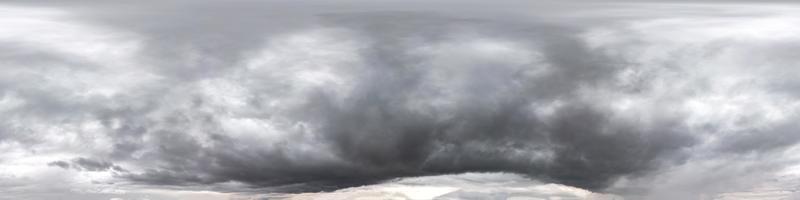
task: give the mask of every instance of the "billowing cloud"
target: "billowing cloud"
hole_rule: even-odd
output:
[[[476,10],[486,3],[440,4],[424,10],[416,4],[350,2],[335,4],[320,2],[299,3],[238,1],[233,3],[172,1],[164,3],[146,2],[141,5],[98,3],[16,3],[2,6],[0,42],[0,184],[11,185],[1,191],[27,198],[48,198],[29,194],[45,190],[53,193],[92,194],[97,198],[149,193],[169,196],[163,191],[242,195],[269,193],[333,191],[332,195],[355,192],[388,194],[384,187],[411,184],[415,179],[393,180],[402,177],[433,176],[418,184],[433,187],[451,176],[487,178],[470,172],[490,172],[512,180],[513,185],[499,185],[498,196],[526,190],[533,199],[550,195],[537,187],[559,188],[584,194],[613,193],[631,199],[728,198],[730,193],[754,188],[796,164],[800,100],[797,91],[798,35],[796,8],[746,4],[608,4],[586,3],[547,4],[508,1],[501,5],[508,10]],[[470,185],[447,198],[484,198],[484,192],[470,193],[479,186]],[[64,182],[64,186],[46,186],[48,181]],[[534,14],[524,7],[536,7]]]

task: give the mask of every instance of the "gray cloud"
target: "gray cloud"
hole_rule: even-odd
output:
[[[658,4],[628,5],[531,4],[508,1],[509,12],[478,10],[480,2],[423,9],[417,5],[325,3],[243,2],[231,3],[176,1],[144,4],[22,3],[11,11],[22,13],[9,29],[16,34],[0,35],[1,60],[0,95],[0,144],[27,152],[51,153],[56,159],[47,157],[46,166],[92,172],[114,171],[114,181],[143,185],[217,188],[222,191],[296,192],[326,190],[375,183],[399,177],[475,172],[514,172],[533,179],[600,191],[635,191],[640,189],[626,184],[658,180],[671,173],[678,173],[674,181],[706,183],[679,169],[698,166],[697,173],[717,165],[736,165],[725,172],[736,173],[759,167],[777,170],[792,164],[789,158],[774,162],[744,162],[784,156],[800,141],[795,135],[798,104],[790,65],[798,62],[790,51],[800,40],[784,32],[797,31],[784,25],[798,19],[772,7],[745,9],[731,6],[723,11],[697,14],[709,7],[697,6],[676,15],[662,12],[684,7]],[[40,4],[50,5],[68,14],[27,13]],[[775,27],[739,34],[742,25],[766,23]],[[519,6],[541,5],[530,15]],[[33,27],[53,27],[54,37]],[[242,188],[226,187],[231,183],[244,183]],[[728,16],[748,16],[741,22]],[[647,9],[658,14],[640,14]],[[659,189],[652,194],[669,193]]]
[[[434,16],[413,17],[406,13],[391,14],[369,14],[354,16],[333,16],[333,26],[343,23],[363,39],[374,44],[358,51],[364,62],[360,72],[353,71],[353,89],[347,94],[331,93],[322,88],[308,94],[309,100],[289,112],[301,114],[287,119],[318,126],[311,136],[324,149],[329,149],[338,160],[316,160],[310,155],[291,155],[293,140],[279,146],[262,148],[240,143],[239,139],[211,133],[215,148],[202,148],[196,140],[177,130],[152,130],[160,145],[155,148],[157,159],[162,159],[167,166],[131,176],[133,180],[162,184],[210,183],[234,180],[266,186],[300,183],[330,184],[334,187],[344,183],[363,183],[400,176],[477,171],[513,171],[557,182],[594,189],[601,189],[620,176],[653,168],[662,155],[677,153],[681,148],[692,144],[691,136],[669,129],[681,129],[669,121],[661,122],[665,127],[651,128],[665,133],[647,133],[635,124],[612,121],[604,109],[589,102],[568,100],[580,85],[601,83],[617,69],[613,66],[603,66],[602,55],[591,55],[570,33],[552,32],[559,27],[535,24],[525,29],[532,32],[514,31],[510,25],[483,25],[479,22],[464,20],[459,24],[447,24],[456,20]],[[466,71],[457,85],[442,85],[461,94],[453,100],[451,107],[438,113],[421,112],[409,105],[428,103],[423,98],[438,98],[423,93],[437,91],[437,83],[426,79],[434,65],[426,63],[425,55],[413,55],[409,52],[418,45],[441,42],[456,34],[453,29],[465,29],[484,34],[501,34],[502,39],[527,42],[533,48],[543,48],[543,58],[532,63],[506,63],[502,60],[490,60],[462,64]],[[215,131],[216,116],[210,114],[188,112],[167,115],[163,123],[170,127],[180,127],[198,123],[207,124],[203,131]],[[563,106],[547,117],[536,116],[528,110],[531,103],[563,101]],[[552,65],[546,77],[525,77],[522,71],[539,65]],[[549,157],[531,161],[525,153],[541,153]],[[418,38],[420,44],[403,44],[398,38]],[[444,62],[456,62],[465,58],[444,56]],[[575,60],[564,55],[588,54]],[[393,21],[393,26],[383,26],[385,21]],[[267,85],[280,83],[267,81],[258,82]],[[268,100],[255,98],[247,101],[259,102]],[[337,98],[345,99],[344,104],[335,103]],[[548,31],[537,32],[538,25]],[[117,144],[122,147],[138,144]],[[658,139],[660,144],[649,144]],[[292,156],[303,161],[292,161]]]
[[[52,166],[59,167],[64,169],[68,169],[72,168],[76,170],[83,171],[104,171],[111,170],[119,172],[128,172],[121,167],[113,164],[113,163],[106,161],[95,160],[87,158],[75,158],[69,162],[63,161],[55,161],[48,163],[48,166]]]

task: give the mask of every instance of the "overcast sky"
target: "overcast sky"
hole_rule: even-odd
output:
[[[406,195],[398,198],[484,199],[512,197],[586,199],[682,199],[799,198],[800,162],[800,4],[739,2],[577,1],[556,3],[543,1],[233,1],[152,1],[119,2],[99,1],[0,1],[0,199],[143,199],[355,198],[347,195]]]

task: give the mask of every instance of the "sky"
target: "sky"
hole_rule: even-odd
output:
[[[762,2],[732,1],[405,1],[279,1],[146,0],[142,1],[0,1],[0,194],[0,199],[204,200],[209,199],[731,199],[800,199],[800,123],[800,5],[785,1]]]

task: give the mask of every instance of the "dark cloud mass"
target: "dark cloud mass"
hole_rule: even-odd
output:
[[[208,183],[234,180],[264,186],[271,186],[309,182],[330,184],[334,187],[343,182],[363,183],[401,176],[478,171],[503,171],[524,173],[535,177],[592,189],[602,189],[617,177],[647,170],[660,161],[670,162],[674,159],[658,160],[680,153],[681,148],[693,144],[693,139],[680,125],[665,119],[656,121],[658,127],[641,127],[637,124],[613,121],[606,108],[575,96],[577,88],[591,84],[604,84],[618,68],[610,58],[593,54],[568,32],[559,32],[560,27],[546,24],[494,24],[490,21],[449,19],[438,16],[414,13],[371,13],[352,15],[331,15],[327,26],[342,26],[360,37],[355,40],[371,42],[355,53],[362,60],[358,70],[347,71],[351,89],[347,92],[337,92],[323,86],[308,90],[299,106],[288,108],[286,123],[301,123],[315,129],[291,134],[308,134],[315,146],[331,153],[335,160],[321,160],[303,152],[293,152],[294,143],[304,139],[289,139],[273,145],[244,144],[222,132],[212,138],[213,147],[201,147],[195,138],[185,137],[181,131],[156,131],[162,141],[155,156],[166,161],[166,167],[130,176],[134,180],[163,184]],[[460,33],[460,29],[484,38],[491,35],[524,47],[542,48],[543,55],[535,61],[510,62],[495,58],[479,58],[475,62],[459,63],[460,55],[447,55],[459,49],[445,49],[441,58],[433,58],[408,52],[421,45],[438,43]],[[207,114],[186,118],[195,113],[181,113],[163,120],[172,127],[195,123],[217,124],[217,116]],[[426,63],[430,59],[445,59],[443,64],[458,74],[457,83],[438,83],[429,76],[436,72],[437,63]],[[549,116],[536,116],[531,110],[531,104],[555,102],[562,102]],[[535,70],[549,64],[546,74],[539,76],[526,76],[526,70]],[[253,97],[245,106],[258,109],[259,103],[268,99]],[[443,108],[431,104],[437,98],[445,98]],[[266,87],[289,83],[258,81]],[[442,97],[441,92],[452,92],[455,97]],[[270,115],[270,110],[251,111]],[[257,74],[246,78],[258,79]],[[260,93],[256,87],[251,93]]]
[[[38,155],[53,153],[45,162],[46,166],[90,172],[113,172],[113,180],[135,185],[201,187],[237,183],[244,187],[220,191],[242,191],[248,188],[271,192],[297,192],[329,190],[381,182],[392,178],[472,172],[512,172],[534,179],[597,191],[632,191],[655,184],[662,176],[691,177],[682,167],[697,167],[729,166],[730,174],[757,167],[777,169],[792,163],[784,159],[763,159],[785,156],[797,145],[798,94],[796,90],[799,58],[791,52],[800,42],[792,22],[800,21],[788,8],[669,4],[504,2],[501,9],[488,9],[486,2],[438,3],[429,6],[418,3],[344,1],[340,3],[267,1],[197,2],[90,3],[80,2],[11,3],[1,8],[14,12],[0,22],[9,25],[0,37],[0,150],[16,149]],[[12,158],[0,158],[0,165]]]
[[[122,168],[107,161],[102,161],[85,158],[74,158],[71,162],[61,161],[54,161],[47,164],[50,166],[54,166],[59,167],[64,169],[68,169],[72,166],[75,170],[96,171],[101,171],[112,170],[122,172],[126,171]]]

